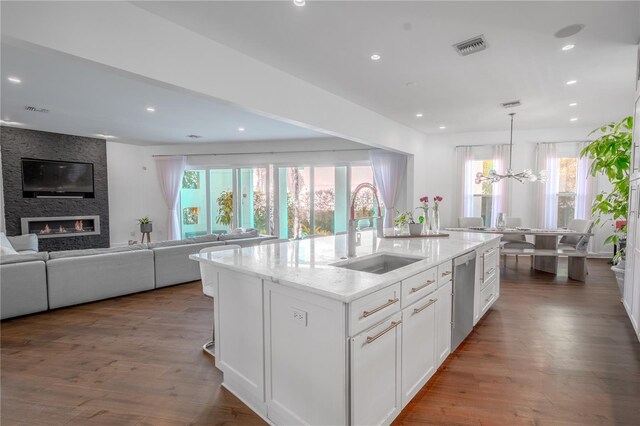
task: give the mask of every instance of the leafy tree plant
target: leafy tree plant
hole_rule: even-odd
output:
[[[606,217],[611,216],[613,220],[626,220],[628,212],[628,202],[630,182],[630,167],[632,140],[633,118],[629,116],[616,123],[611,123],[594,130],[590,135],[596,133],[601,132],[598,138],[587,145],[581,152],[581,157],[587,157],[593,161],[590,170],[592,176],[599,174],[605,175],[614,188],[609,192],[603,191],[596,196],[592,208],[592,212],[595,216],[595,224],[599,223]],[[606,239],[605,243],[618,243],[620,235],[615,233]],[[622,231],[626,234],[626,226]]]
[[[218,209],[218,215],[216,219],[216,223],[221,224],[226,226],[230,226],[232,222],[233,216],[233,195],[232,191],[223,191],[217,199]]]

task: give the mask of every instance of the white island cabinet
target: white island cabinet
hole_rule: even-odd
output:
[[[191,258],[201,262],[214,279],[215,365],[224,373],[223,385],[271,424],[360,425],[389,424],[428,381],[451,352],[453,258],[466,253],[475,252],[482,256],[498,247],[499,236],[484,234],[452,234],[448,239],[381,240],[364,233],[356,259],[382,254],[417,259],[414,263],[380,275],[341,267],[346,256],[346,238],[340,236],[195,255]],[[498,299],[499,271],[480,283],[476,274],[476,297],[469,309],[481,315]],[[484,295],[490,288],[494,295],[488,304],[477,299]]]

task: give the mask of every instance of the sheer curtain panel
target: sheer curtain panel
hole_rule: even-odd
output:
[[[557,196],[559,187],[559,161],[556,151],[556,144],[552,143],[539,143],[537,146],[537,170],[547,169],[547,180],[545,184],[539,184],[538,191],[538,226],[547,229],[553,229],[557,228],[558,200]]]
[[[510,214],[509,207],[511,179],[503,179],[498,182],[492,184],[492,207],[491,222],[492,226],[497,226],[497,222],[499,213],[504,213],[508,218]],[[494,168],[498,173],[503,174],[506,172],[509,162],[509,145],[494,145],[492,151]]]
[[[473,217],[473,192],[475,177],[473,174],[473,162],[474,158],[473,151],[471,146],[461,146],[456,147],[457,165],[458,187],[459,195],[457,198],[459,217]]]
[[[382,150],[372,150],[369,153],[375,181],[378,192],[385,209],[384,222],[384,228],[393,228],[393,223],[394,211],[396,204],[400,187],[406,173],[407,163],[407,158],[405,155]]]
[[[178,209],[180,190],[184,171],[186,167],[186,157],[182,156],[174,157],[157,157],[155,158],[161,190],[168,209],[167,239],[172,240],[176,240],[180,239],[180,220]]]
[[[579,158],[581,150],[588,144],[587,142],[577,143],[577,152],[576,154],[578,158],[577,168],[576,191],[576,203],[575,218],[578,219],[592,220],[592,212],[591,210],[596,190],[595,187],[596,179],[589,173],[592,162],[586,157]]]

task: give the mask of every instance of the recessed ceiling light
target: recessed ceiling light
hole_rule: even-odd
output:
[[[577,121],[579,119],[576,117],[572,118],[570,118],[570,121],[573,122]]]
[[[573,24],[568,26],[561,29],[555,33],[555,37],[560,38],[564,38],[572,36],[576,34],[582,30],[586,26],[583,24]]]
[[[405,86],[408,87],[415,87],[419,85],[419,83],[417,82],[412,81],[410,82],[405,83]]]
[[[238,131],[243,132],[245,131],[245,128],[244,127],[240,127],[239,126]]]
[[[107,134],[95,134],[95,136],[106,139],[116,138],[115,136]]]
[[[564,51],[567,51],[572,49],[576,46],[572,44],[569,44],[562,47],[563,52]]]
[[[570,80],[566,82],[566,85],[572,85],[577,83],[577,80]]]
[[[573,107],[578,105],[578,104],[577,102],[573,102],[568,105],[571,107]]]
[[[147,106],[146,111],[151,112],[155,112],[155,108],[153,107],[148,107]]]
[[[21,83],[21,79],[12,76],[7,78],[8,80],[9,81],[15,84],[17,84]]]
[[[372,59],[370,60],[377,61],[381,59],[381,56],[378,54],[372,54],[370,58]]]
[[[300,7],[305,6],[306,2],[305,0],[293,0],[294,5]]]
[[[438,128],[442,130],[446,129],[446,126],[441,126]]]
[[[416,116],[417,118],[421,118],[423,117],[423,113],[417,113]]]

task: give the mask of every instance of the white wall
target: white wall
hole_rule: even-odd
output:
[[[441,222],[443,226],[457,226],[458,210],[457,200],[459,193],[457,186],[457,177],[462,171],[456,169],[455,146],[463,145],[505,144],[509,142],[509,130],[503,131],[429,135],[429,142],[415,156],[415,177],[413,195],[413,204],[417,206],[419,197],[423,195],[441,195],[446,199],[441,206]],[[537,142],[564,142],[589,140],[588,134],[594,129],[580,127],[572,127],[561,129],[549,129],[526,131],[514,131],[513,169],[518,170],[530,168],[535,170],[536,164],[535,148]],[[514,183],[512,187],[510,209],[512,217],[520,217],[525,225],[536,226],[536,193],[538,184],[526,183],[522,184]],[[594,253],[612,253],[612,246],[604,246],[603,241],[612,232],[613,224],[609,221],[595,229],[594,244]],[[598,176],[596,191],[608,190],[610,185],[604,176]]]
[[[153,231],[152,236],[154,240],[167,240],[167,208],[161,192],[153,155],[171,155],[192,154],[186,159],[190,167],[209,166],[228,166],[237,167],[262,164],[293,165],[324,165],[353,164],[369,160],[367,146],[338,139],[322,139],[320,140],[272,141],[207,144],[186,144],[147,146],[140,146],[119,142],[107,142],[108,175],[110,212],[110,237],[112,246],[126,245],[129,239],[140,239],[136,219],[145,215],[153,220]],[[240,153],[235,155],[221,155],[219,154]]]

